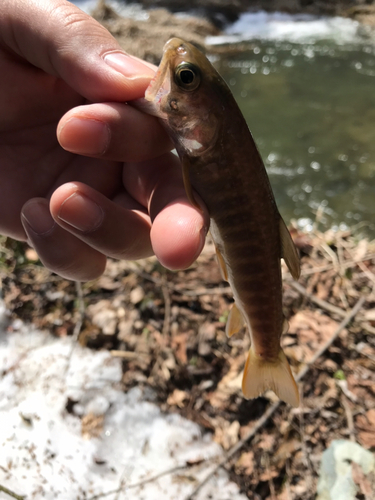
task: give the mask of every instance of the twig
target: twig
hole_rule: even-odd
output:
[[[369,260],[375,259],[375,253],[370,253],[366,255],[359,259],[353,260],[349,260],[342,262],[342,268],[345,269],[352,267],[355,267],[359,263],[364,261]],[[319,266],[312,268],[302,269],[301,272],[301,276],[303,276],[322,272],[333,269],[335,265],[331,264],[328,264],[323,266]]]
[[[303,286],[298,283],[293,281],[293,282],[288,283],[293,287],[300,293],[306,297],[320,307],[338,316],[342,317],[346,317],[347,312],[340,308],[331,304],[328,302],[320,299],[307,291]],[[357,320],[362,328],[371,334],[375,334],[375,327],[371,326],[368,322],[364,321],[362,317],[358,317]]]
[[[375,284],[375,276],[373,272],[364,264],[363,260],[372,260],[367,258],[368,259],[362,259],[358,261],[356,261],[356,265],[363,271],[367,278]],[[345,245],[344,245],[351,258],[354,260],[353,258],[353,254],[352,249],[348,247],[350,246],[347,244]]]
[[[148,355],[145,353],[141,353],[133,351],[112,350],[108,351],[110,352],[111,356],[116,357],[122,358],[128,360],[132,360],[142,358],[147,359]]]
[[[26,495],[19,495],[15,493],[7,488],[1,485],[0,486],[0,493],[1,491],[5,493],[11,497],[17,500],[24,500],[26,497]]]
[[[293,281],[289,284],[296,290],[303,295],[320,307],[330,312],[342,317],[346,316],[346,312],[340,308],[331,304],[328,302],[320,299],[307,291],[303,286],[298,283]]]
[[[163,275],[163,278],[161,288],[163,294],[164,302],[164,317],[162,333],[164,338],[168,335],[170,331],[171,313],[171,300],[167,284],[166,285],[165,275]]]
[[[371,326],[369,323],[365,322],[360,322],[360,325],[363,329],[372,334],[375,334],[375,327]]]
[[[306,491],[312,491],[313,479],[313,471],[311,461],[310,459],[306,442],[306,438],[304,430],[304,413],[300,411],[299,416],[299,431],[301,439],[302,452],[303,452],[306,469],[310,472],[306,480]],[[302,390],[301,393],[301,404],[302,402]]]
[[[285,487],[287,496],[287,500],[291,500],[292,498],[290,484],[291,470],[289,462],[289,460],[286,460],[286,472]]]
[[[355,442],[355,432],[353,416],[350,406],[347,400],[347,396],[342,391],[341,398],[341,403],[345,411],[346,418],[351,441]]]
[[[74,329],[73,334],[71,338],[71,346],[70,351],[68,355],[67,362],[65,370],[65,375],[69,370],[72,356],[78,340],[80,334],[84,319],[85,313],[85,308],[84,303],[82,286],[81,282],[76,281],[75,284],[77,296],[78,306],[78,311],[79,315],[76,323]]]
[[[341,332],[346,326],[355,316],[359,311],[363,305],[366,299],[363,295],[357,302],[353,308],[352,308],[339,325],[336,330],[323,346],[319,349],[311,359],[307,362],[305,366],[297,375],[296,380],[298,382],[307,374],[310,368],[317,360],[333,343]]]
[[[167,470],[161,472],[155,475],[140,481],[126,486],[126,490],[135,488],[157,480],[158,479],[166,475],[171,474],[180,470],[183,470],[191,467],[192,464],[186,463],[183,465],[179,465]],[[114,494],[120,493],[123,488],[122,485],[120,488],[96,495],[87,499],[88,500],[98,500]]]
[[[274,482],[271,473],[269,456],[267,452],[265,452],[263,456],[268,477],[268,482],[271,496],[271,500],[277,500],[276,498],[276,494]]]
[[[279,407],[282,401],[278,400],[271,405],[266,411],[263,415],[255,424],[245,437],[238,442],[213,469],[197,486],[193,491],[185,500],[192,500],[201,489],[218,471],[222,467],[246,444],[246,442],[250,441],[263,426]]]
[[[198,485],[186,499],[187,500],[192,500],[201,489],[218,471],[222,467],[249,441],[250,441],[269,419],[274,414],[281,404],[280,399],[270,406],[260,419],[255,424],[252,428],[226,455],[219,463]],[[317,360],[333,343],[339,334],[359,311],[365,301],[365,297],[361,297],[355,305],[340,324],[332,336],[313,357],[298,374],[296,377],[296,382],[299,382],[308,372],[310,368]]]
[[[339,261],[337,256],[329,246],[323,241],[320,244],[321,249],[326,253],[331,260],[335,271],[340,272],[340,266]]]
[[[233,293],[231,287],[227,286],[224,287],[206,288],[203,290],[181,290],[174,288],[174,291],[180,294],[188,296],[214,295],[227,294],[231,294]]]

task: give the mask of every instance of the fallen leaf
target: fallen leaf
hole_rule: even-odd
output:
[[[235,468],[238,474],[244,474],[249,476],[253,474],[254,468],[254,453],[251,451],[247,452],[243,452],[235,464]]]
[[[183,408],[184,406],[183,402],[189,397],[188,393],[185,391],[177,389],[175,389],[172,394],[170,394],[167,400],[167,403],[171,406],[178,406],[179,408]]]

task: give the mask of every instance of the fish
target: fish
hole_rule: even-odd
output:
[[[207,207],[210,218],[210,229],[223,279],[229,283],[233,292],[234,302],[230,310],[225,330],[229,337],[241,330],[246,324],[250,333],[251,343],[244,369],[242,388],[244,396],[249,399],[256,398],[270,389],[282,400],[295,407],[299,405],[299,392],[287,359],[280,345],[280,337],[287,331],[288,325],[283,313],[281,259],[285,261],[294,279],[298,279],[300,275],[299,255],[288,230],[278,210],[264,164],[247,124],[228,86],[203,53],[195,46],[178,38],[172,38],[165,44],[160,64],[145,93],[145,99],[168,133],[181,160],[183,180],[188,200],[200,210],[195,193],[199,195]]]

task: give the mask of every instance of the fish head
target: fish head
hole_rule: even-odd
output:
[[[163,55],[160,65],[145,94],[145,99],[152,103],[153,113],[161,119],[173,141],[178,152],[192,156],[199,155],[213,147],[220,125],[220,113],[223,113],[220,95],[224,83],[205,55],[193,45],[178,38],[173,38],[165,44]]]

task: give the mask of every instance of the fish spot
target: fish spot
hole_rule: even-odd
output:
[[[169,104],[171,109],[175,111],[178,111],[178,104],[176,100],[174,99],[169,102]]]
[[[194,139],[192,139],[182,138],[181,141],[182,144],[185,148],[186,149],[192,153],[199,150],[203,147],[201,143],[198,141]]]

